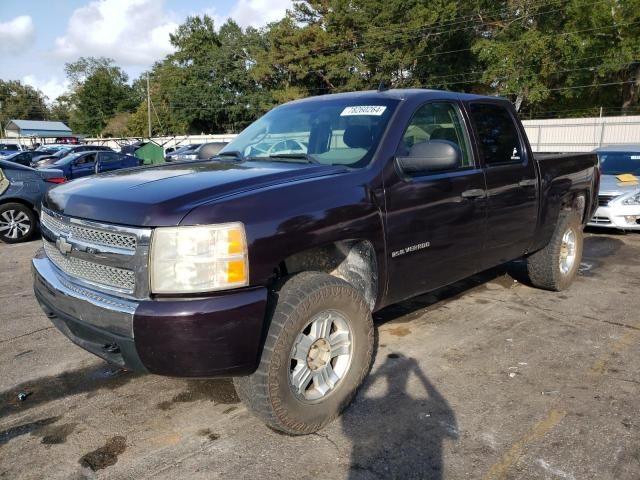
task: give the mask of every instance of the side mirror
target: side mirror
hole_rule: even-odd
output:
[[[418,175],[426,172],[443,171],[456,169],[460,166],[462,158],[462,153],[459,147],[452,142],[444,140],[434,140],[420,143],[413,145],[408,156],[397,157],[397,161],[402,171],[408,175]]]

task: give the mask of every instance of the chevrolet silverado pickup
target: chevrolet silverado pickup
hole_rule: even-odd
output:
[[[35,296],[55,326],[79,346],[108,361],[133,370],[180,377],[233,376],[237,392],[250,411],[274,428],[290,434],[307,434],[322,428],[347,406],[369,370],[374,352],[373,311],[515,259],[524,258],[531,285],[557,292],[568,287],[577,275],[582,252],[582,230],[597,208],[599,176],[595,154],[534,156],[513,106],[504,99],[428,90],[388,90],[329,95],[294,101],[278,107],[257,120],[210,160],[181,162],[100,174],[55,187],[44,199],[41,217],[43,248],[32,260]]]

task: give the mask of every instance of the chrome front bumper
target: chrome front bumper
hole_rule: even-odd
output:
[[[32,260],[32,268],[34,276],[34,292],[39,302],[54,310],[59,314],[94,327],[105,330],[116,335],[133,338],[133,319],[138,303],[84,288],[75,284],[49,260],[43,250],[40,250]]]
[[[589,226],[605,228],[611,228],[625,230],[640,230],[640,206],[634,205],[616,205],[612,206],[600,206],[588,224]],[[637,217],[637,220],[629,221],[626,217]]]

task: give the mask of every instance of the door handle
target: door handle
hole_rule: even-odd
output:
[[[526,179],[528,180],[523,180],[519,182],[519,186],[522,187],[524,187],[535,186],[536,182],[536,180],[534,179]]]
[[[485,195],[485,191],[482,189],[472,189],[462,192],[461,196],[464,198],[483,198]]]

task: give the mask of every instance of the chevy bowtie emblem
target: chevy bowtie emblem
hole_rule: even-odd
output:
[[[61,254],[66,256],[66,255],[72,251],[72,244],[71,244],[63,237],[59,237],[56,241],[56,246],[61,253]]]

